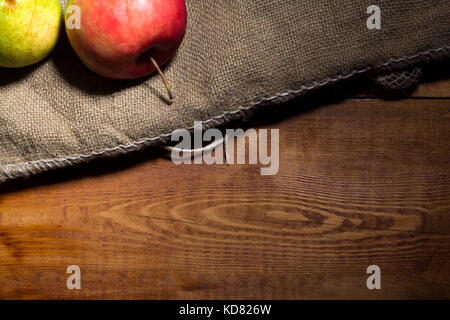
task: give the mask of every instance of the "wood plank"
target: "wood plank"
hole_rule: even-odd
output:
[[[420,84],[413,94],[414,97],[429,98],[450,98],[450,63],[447,62],[442,64],[438,64],[431,66],[423,68],[424,74]]]
[[[303,112],[293,103],[274,114],[268,111],[262,112],[248,125],[280,129],[280,172],[274,176],[261,176],[258,165],[175,165],[149,151],[113,162],[108,161],[48,175],[29,183],[5,186],[0,198],[0,297],[5,298],[259,298],[290,299],[317,298],[450,298],[450,104],[445,100],[370,101],[345,101],[327,106],[309,105],[309,101],[301,101]],[[382,291],[368,290],[365,286],[367,265],[378,264],[382,271]],[[82,291],[66,289],[66,267],[72,264],[80,265],[82,272]]]
[[[415,91],[411,97],[424,98],[450,98],[450,80],[448,79],[446,80],[435,81],[422,83]]]

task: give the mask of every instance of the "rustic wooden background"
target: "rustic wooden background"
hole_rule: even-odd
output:
[[[258,165],[176,166],[160,154],[150,150],[111,161],[103,161],[3,186],[0,195],[0,298],[15,299],[78,299],[82,298],[173,299],[325,299],[450,298],[450,79],[449,75],[438,71],[438,77],[434,73],[407,99],[385,101],[377,98],[371,90],[361,95],[341,87],[321,94],[322,99],[302,99],[283,107],[276,113],[261,111],[248,126],[280,129],[280,172],[274,176],[260,176]],[[366,268],[373,264],[380,265],[382,274],[382,290],[368,290]],[[81,267],[82,290],[68,290],[66,268],[74,264]]]

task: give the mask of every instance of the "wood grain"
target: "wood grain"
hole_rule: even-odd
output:
[[[430,97],[435,98],[450,98],[450,81],[446,80],[448,81],[441,81],[439,85],[438,84],[437,86],[435,82],[428,82],[424,83],[418,87],[415,91],[412,96],[415,97],[422,97],[426,98]]]
[[[261,176],[256,165],[177,165],[148,151],[138,155],[46,175],[29,182],[4,187],[0,199],[0,298],[17,299],[84,299],[88,298],[165,299],[314,299],[353,298],[376,299],[401,298],[450,298],[450,102],[446,99],[432,97],[437,92],[448,92],[449,80],[419,88],[421,98],[393,101],[354,99],[318,106],[308,100],[298,101],[283,108],[275,115],[269,111],[256,115],[254,122],[247,125],[280,129],[280,170],[276,176]],[[368,290],[366,286],[366,267],[372,264],[380,265],[382,273],[382,290]],[[74,263],[82,269],[82,290],[66,289],[66,267]]]
[[[424,69],[423,83],[412,93],[412,97],[437,98],[450,98],[450,82],[449,77],[450,63],[444,63],[446,64],[437,65],[433,68],[429,69]],[[448,80],[441,80],[446,79]]]

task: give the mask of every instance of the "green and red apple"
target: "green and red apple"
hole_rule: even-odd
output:
[[[87,67],[104,77],[116,79],[130,79],[144,77],[158,70],[151,58],[160,66],[166,63],[174,56],[184,37],[186,28],[187,16],[185,0],[68,0],[66,12],[66,31],[73,48]],[[80,19],[79,28],[71,26],[67,23],[73,13],[71,5],[79,9]]]
[[[27,66],[39,62],[48,56],[55,46],[58,39],[61,21],[61,7],[58,0],[0,0],[0,67],[16,68]]]

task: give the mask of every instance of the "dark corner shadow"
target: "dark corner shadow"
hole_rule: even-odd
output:
[[[8,68],[0,67],[0,87],[8,85],[13,83],[18,82],[24,79],[31,73],[35,70],[37,69],[43,64],[47,62],[49,58],[47,56],[47,58],[35,64],[26,67],[18,68]]]
[[[361,94],[369,92],[373,82],[369,79],[361,76],[327,88],[319,89],[306,95],[276,106],[264,106],[255,111],[247,121],[235,120],[218,128],[223,130],[227,128],[240,128],[244,129],[265,126],[273,125],[291,117],[307,113],[327,105],[338,103],[346,99],[353,98]],[[119,171],[131,168],[142,163],[162,158],[171,159],[167,152],[157,147],[150,147],[143,150],[110,158],[97,159],[85,164],[82,164],[72,167],[45,172],[27,179],[19,179],[0,185],[0,194],[5,194],[43,185],[50,185],[90,176],[100,176]],[[429,82],[433,82],[445,79],[450,79],[450,72],[443,69],[442,66],[431,66],[425,69],[424,76],[424,81]]]
[[[450,61],[444,61],[446,62],[431,64],[423,68],[424,72],[424,75],[421,82],[424,83],[429,83],[443,80],[447,80],[450,79]]]

